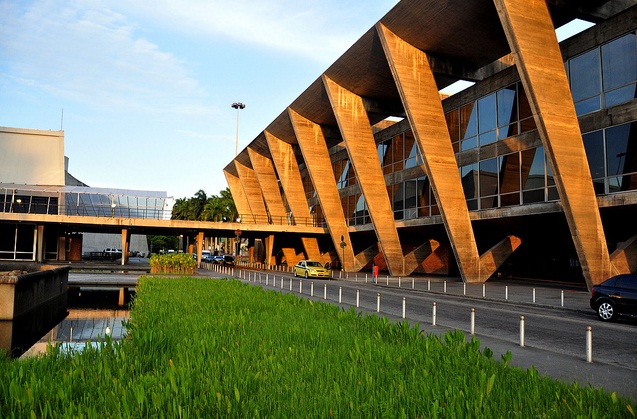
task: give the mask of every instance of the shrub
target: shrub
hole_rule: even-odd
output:
[[[149,260],[152,274],[193,274],[197,263],[190,254],[182,253],[169,253],[164,255],[153,254]]]

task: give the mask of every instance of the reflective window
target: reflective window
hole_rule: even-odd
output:
[[[616,126],[605,130],[607,171],[609,188],[609,193],[632,190],[637,189],[637,123],[633,123]]]
[[[601,92],[601,69],[598,49],[594,49],[578,56],[570,60],[570,78],[571,90],[576,109],[578,114],[583,114],[600,109],[599,95]]]
[[[583,141],[592,178],[594,187],[596,194],[601,194],[605,193],[604,181],[605,173],[604,142],[602,130],[583,135]]]
[[[633,99],[635,95],[637,75],[637,43],[635,34],[632,33],[606,44],[601,47],[603,76],[603,85],[605,93],[605,105],[607,107]]]

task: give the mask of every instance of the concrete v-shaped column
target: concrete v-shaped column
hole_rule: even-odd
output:
[[[349,233],[345,219],[341,201],[334,177],[328,149],[320,126],[302,116],[288,107],[288,112],[297,140],[302,152],[308,172],[312,181],[323,212],[330,235],[339,257],[345,260],[340,261],[346,271],[357,271],[362,268],[355,258]],[[341,237],[345,243],[345,249],[340,248]]]
[[[253,169],[247,167],[235,160],[235,165],[250,208],[250,212],[254,218],[255,223],[266,224],[269,222],[265,205],[261,189]]]
[[[249,147],[248,152],[256,178],[258,182],[271,218],[275,224],[283,224],[287,223],[287,212],[283,204],[283,200],[280,192],[277,178],[272,160],[256,152]]]
[[[309,225],[312,221],[299,169],[292,145],[281,140],[267,131],[264,131],[265,136],[283,189],[286,195],[289,207],[292,212],[294,224],[300,224]],[[303,243],[305,252],[309,259],[320,261],[321,259],[317,238],[303,238],[302,243]]]
[[[423,158],[425,172],[428,176],[462,277],[466,282],[478,282],[488,279],[480,277],[480,260],[458,169],[436,83],[426,54],[398,37],[379,22],[376,27],[405,109],[406,115]]]
[[[589,288],[609,277],[611,273],[611,263],[588,163],[561,53],[547,5],[544,1],[508,0],[493,0],[502,24],[532,110],[539,134],[552,167],[556,186],[582,268],[584,277]]]
[[[613,269],[612,274],[629,273],[637,271],[637,235],[633,236],[623,243],[619,243],[615,251],[610,256]]]
[[[242,185],[240,179],[232,174],[225,170],[224,169],[224,174],[228,183],[235,206],[240,217],[247,217],[252,215],[249,204]]]
[[[293,215],[299,224],[304,224],[310,222],[311,217],[298,165],[292,145],[281,140],[267,131],[264,132],[270,152],[289,205]]]
[[[370,122],[361,97],[347,90],[323,74],[323,82],[329,98],[352,165],[355,171],[357,179],[368,208],[370,216],[384,256],[391,274],[401,276],[405,275],[405,262],[392,211]]]

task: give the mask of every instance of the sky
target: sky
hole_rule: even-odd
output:
[[[361,36],[396,4],[398,0],[276,0],[135,0],[0,0],[0,126],[47,130],[65,130],[65,154],[69,159],[69,173],[90,186],[140,190],[163,191],[176,198],[191,197],[201,188],[210,196],[227,187],[223,169],[235,156],[237,111],[230,106],[236,101],[247,105],[239,114],[239,150],[243,149],[273,120]]]
[[[0,126],[48,130],[65,130],[65,154],[69,159],[69,173],[90,186],[134,190],[164,191],[176,198],[190,198],[201,188],[209,195],[218,195],[227,185],[222,169],[234,158],[237,112],[231,105],[240,101],[247,106],[239,112],[239,150],[243,149],[361,36],[394,6],[399,0],[276,0],[135,0],[0,0]]]

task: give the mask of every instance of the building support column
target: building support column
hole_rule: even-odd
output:
[[[262,192],[253,169],[235,161],[235,166],[239,175],[239,178],[249,205],[250,212],[254,218],[256,224],[268,224],[269,222],[268,216],[264,201]]]
[[[320,261],[323,262],[322,255],[319,248],[318,244],[318,240],[315,238],[306,237],[302,237],[301,239],[304,249],[305,254],[307,257],[307,259]]]
[[[36,240],[37,244],[36,251],[36,262],[41,263],[44,261],[44,245],[45,241],[44,234],[44,225],[38,224],[37,227]]]
[[[121,265],[125,265],[128,261],[129,250],[130,244],[130,234],[127,229],[122,229],[121,236],[121,246],[122,252]]]
[[[234,175],[226,170],[223,171],[225,176],[239,216],[243,222],[248,222],[247,218],[252,215],[250,209],[250,207],[239,177]]]
[[[267,207],[267,209],[273,223],[280,225],[287,224],[287,212],[284,206],[277,178],[272,160],[260,154],[248,147],[247,151],[250,158],[255,175]]]
[[[589,289],[611,276],[611,263],[589,167],[561,53],[547,4],[543,1],[509,0],[494,0],[495,5],[531,107],[538,131],[554,174],[554,179],[582,268],[583,274]]]
[[[201,231],[197,233],[197,268],[201,268],[201,264],[202,254],[204,242],[204,233],[205,232]]]
[[[619,243],[615,251],[610,255],[613,269],[612,275],[628,273],[637,271],[637,235],[633,236],[623,243]]]
[[[428,177],[462,277],[466,282],[478,282],[487,278],[480,278],[480,260],[462,185],[437,86],[426,54],[401,39],[379,22],[376,27],[388,62],[401,97],[406,114],[423,159],[424,170]]]
[[[353,168],[369,211],[370,217],[391,275],[405,276],[405,261],[399,239],[380,161],[370,122],[361,97],[339,85],[323,74],[323,82],[329,98]]]
[[[266,269],[270,269],[272,262],[274,243],[274,235],[270,235],[265,237],[264,241],[265,249],[265,261]]]
[[[325,139],[320,126],[305,118],[290,108],[288,108],[288,113],[294,129],[295,134],[303,155],[312,157],[304,160],[312,181],[319,201],[321,205],[328,229],[334,245],[337,250],[342,265],[346,271],[358,271],[362,267],[355,258],[349,233],[347,226],[339,193],[335,181],[330,158]],[[345,242],[345,247],[341,249],[341,242]]]

